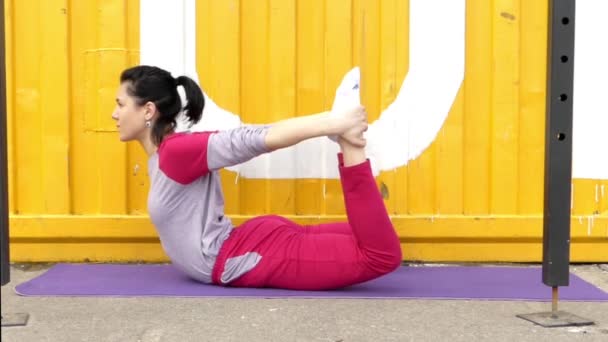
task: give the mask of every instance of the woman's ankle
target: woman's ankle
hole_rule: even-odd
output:
[[[366,161],[367,159],[365,152],[365,148],[363,147],[356,146],[343,139],[339,138],[338,143],[339,141],[340,148],[342,153],[344,165],[346,167],[357,165],[362,163]]]

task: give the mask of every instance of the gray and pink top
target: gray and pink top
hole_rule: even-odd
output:
[[[158,233],[163,249],[176,267],[194,279],[206,283],[212,283],[211,275],[219,250],[233,228],[231,220],[225,216],[219,169],[242,163],[268,151],[264,141],[268,126],[244,126],[234,129],[216,132],[175,133],[165,138],[156,152],[148,159],[148,169],[150,180],[150,189],[148,197],[148,212]]]

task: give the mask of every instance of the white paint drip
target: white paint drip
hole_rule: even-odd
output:
[[[570,209],[572,210],[574,206],[574,183],[571,183],[571,207]]]
[[[598,203],[599,203],[599,184],[596,184],[595,189],[595,202]]]
[[[588,236],[591,236],[593,227],[594,227],[594,215],[591,215],[587,217],[588,223],[588,230],[587,232]]]
[[[326,184],[327,183],[323,182],[323,198],[325,201],[327,193],[326,188]]]
[[[465,0],[411,0],[410,5],[410,70],[394,102],[380,114],[380,118],[371,124],[367,133],[368,145],[367,150],[375,175],[381,170],[391,170],[407,164],[409,160],[416,158],[431,144],[446,119],[464,76]],[[174,75],[187,75],[198,81],[195,65],[195,0],[168,1],[156,0],[141,0],[141,63],[155,65],[171,71]],[[323,137],[306,141],[293,147],[265,155],[229,169],[240,172],[246,178],[339,178],[335,156],[339,147]],[[191,130],[205,130],[228,129],[243,125],[238,115],[228,112],[220,107],[205,93],[207,102],[203,120]],[[177,130],[188,129],[180,119]],[[157,22],[172,23],[168,25],[158,25]],[[319,156],[324,156],[324,161],[319,162]]]

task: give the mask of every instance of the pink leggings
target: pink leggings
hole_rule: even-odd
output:
[[[306,290],[318,290],[339,288],[367,281],[388,273],[396,269],[402,261],[400,243],[388,215],[371,170],[369,161],[350,167],[344,167],[341,156],[339,168],[344,196],[348,223],[336,223],[311,226],[301,226],[287,219],[277,216],[262,216],[249,220],[233,231],[230,236],[224,243],[217,258],[212,277],[215,284],[226,286],[243,287],[267,287]],[[261,255],[261,260],[254,268],[228,284],[219,281],[227,259],[243,255],[249,252],[255,252]]]

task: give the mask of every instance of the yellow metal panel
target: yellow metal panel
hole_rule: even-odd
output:
[[[519,1],[507,0],[494,0],[492,15],[493,20],[492,33],[493,44],[491,50],[493,71],[491,113],[490,111],[491,123],[490,208],[491,212],[497,214],[505,214],[517,212],[517,195],[518,173],[518,153],[519,79],[519,24],[521,20],[519,8]]]
[[[600,197],[601,193],[600,188],[600,181],[589,179],[579,179],[574,182],[572,187],[573,193],[573,204],[572,213],[575,215],[598,214],[600,209]]]
[[[72,207],[72,213],[79,215],[98,213],[97,177],[96,143],[96,134],[89,130],[85,130],[85,119],[90,111],[95,111],[96,101],[91,102],[95,97],[88,94],[92,89],[91,82],[97,77],[91,72],[87,72],[93,52],[96,48],[96,27],[95,8],[96,2],[90,1],[71,1],[69,9],[70,27],[71,89],[71,105],[72,111],[70,115],[71,132],[70,137],[70,167]]]
[[[546,45],[547,33],[547,0],[538,1],[520,1],[520,37],[519,60],[520,65],[519,94],[520,105],[519,126],[519,148],[518,152],[519,160],[519,182],[517,186],[518,202],[518,213],[522,215],[540,213],[543,209],[544,173],[544,160],[545,96],[546,78],[545,74],[546,56],[546,49],[538,48]]]
[[[11,260],[14,262],[144,262],[157,263],[170,262],[169,258],[165,255],[158,239],[153,239],[140,241],[128,240],[109,241],[99,238],[83,240],[62,239],[46,241],[38,239],[30,240],[16,240],[12,242],[17,244],[11,251]]]
[[[463,134],[464,144],[463,176],[464,214],[489,214],[490,184],[489,172],[490,156],[490,130],[491,96],[492,58],[491,48],[492,44],[492,2],[485,0],[472,0],[467,3],[465,61],[465,105]]]
[[[504,241],[494,242],[482,241],[470,243],[453,243],[448,246],[434,242],[430,242],[426,241],[417,243],[411,249],[407,249],[408,243],[402,244],[404,259],[431,262],[459,261],[466,262],[538,262],[542,261],[542,245],[538,240],[528,241],[519,238],[516,242]],[[608,258],[605,251],[605,242],[594,242],[592,243],[580,243],[571,245],[570,258],[571,262],[576,263],[585,263],[600,262]],[[463,254],[468,256],[462,259]]]
[[[351,1],[325,1],[325,16],[323,26],[325,33],[321,32],[319,41],[322,42],[323,66],[320,70],[324,73],[322,90],[324,94],[319,103],[323,111],[330,109],[335,96],[335,90],[342,80],[344,74],[352,68],[353,42],[354,38],[352,34],[352,21],[361,17],[359,13],[354,13]],[[316,213],[328,215],[344,214],[344,203],[340,181],[333,179],[321,180],[322,188],[321,197],[311,198],[306,201],[312,203],[316,202],[320,203],[321,211]],[[307,65],[307,60],[303,59],[300,63],[306,68],[312,68],[315,66]],[[330,156],[329,160],[337,165],[337,157]],[[314,206],[309,206],[310,213],[314,213]],[[301,36],[307,35],[307,31],[302,31]],[[299,193],[295,193],[296,197],[299,197]]]
[[[268,111],[265,122],[273,122],[295,116],[296,108],[296,66],[295,62],[296,52],[296,0],[269,0],[268,25],[268,35],[269,46],[268,50],[269,68],[266,78],[268,79],[269,96]],[[268,199],[268,206],[264,209],[268,212],[282,214],[293,213],[295,208],[295,181],[291,179],[265,182]],[[295,158],[287,162],[295,163]],[[282,167],[275,164],[271,167]]]
[[[369,114],[369,121],[374,122],[395,98],[398,90],[403,81],[404,74],[398,75],[397,70],[396,52],[398,47],[396,38],[398,33],[402,34],[399,28],[407,25],[399,25],[395,15],[396,1],[364,1],[361,8],[362,12],[359,16],[362,37],[355,40],[360,40],[362,76],[362,102]],[[407,191],[407,189],[396,189],[395,171],[383,171],[377,178],[378,185],[383,196],[385,204],[389,213],[396,213],[395,202],[393,195],[398,191]]]
[[[40,16],[40,2],[34,0],[13,2],[14,10],[14,28],[12,32],[16,35],[13,39],[13,55],[19,57],[14,60],[14,108],[15,112],[13,126],[14,132],[16,172],[16,183],[14,189],[18,193],[15,212],[22,213],[45,213],[44,200],[40,190],[44,189],[43,176],[44,165],[41,154],[43,139],[43,130],[40,118],[41,105],[40,82],[41,57],[44,53],[41,49],[40,34],[42,30]]]
[[[42,131],[43,139],[40,154],[44,167],[43,172],[44,205],[46,214],[59,214],[69,212],[70,207],[68,159],[69,123],[69,58],[66,52],[68,48],[68,37],[67,0],[54,0],[41,2],[41,33],[40,37],[43,54],[40,70],[40,82],[41,104],[39,115],[42,120]]]
[[[365,15],[364,11],[365,9],[364,5],[368,0],[352,0],[351,3],[352,8],[351,11],[351,32],[352,46],[351,57],[353,65],[363,66],[364,58],[364,52],[362,48],[363,40],[362,41],[363,31],[363,21],[365,20],[364,15]],[[363,92],[363,88],[360,88],[360,91]],[[365,86],[361,83],[361,87]]]
[[[379,27],[380,31],[378,40],[380,44],[380,56],[378,72],[380,77],[380,82],[378,90],[379,102],[378,112],[385,110],[394,100],[403,81],[403,77],[399,77],[396,66],[399,64],[396,59],[397,39],[396,39],[399,28],[395,14],[396,6],[396,1],[391,0],[379,2],[380,12]],[[388,213],[393,213],[396,211],[395,204],[395,199],[391,195],[402,189],[397,190],[395,182],[395,171],[386,171],[381,173],[377,178]]]
[[[202,85],[207,93],[225,109],[235,113],[241,113],[240,88],[241,62],[240,31],[240,0],[224,1],[206,0],[197,2],[197,64],[198,74]],[[226,212],[231,213],[240,213],[240,194],[237,174],[226,170],[221,170],[222,185],[226,201]]]
[[[149,186],[149,182],[147,172],[147,163],[148,157],[145,152],[138,143],[129,143],[127,146],[127,166],[126,173],[128,186],[127,193],[127,213],[136,215],[146,213],[147,207],[147,190]],[[127,1],[125,6],[126,14],[126,63],[125,67],[139,64],[139,41],[140,35],[139,4],[139,0]],[[118,75],[114,75],[116,84],[118,81]]]
[[[268,72],[271,62],[277,62],[269,60],[269,49],[270,43],[268,39],[269,23],[269,8],[268,0],[241,0],[241,108],[240,112],[242,121],[252,123],[268,123],[270,118],[269,109],[269,99],[272,94],[269,88],[269,81]],[[240,203],[242,214],[256,215],[267,212],[270,200],[267,185],[268,180],[239,179],[241,196]]]
[[[127,30],[126,28],[127,40],[127,52],[128,66],[131,66],[139,64],[140,28],[140,21],[139,15],[140,11],[139,0],[130,0],[125,3],[125,10],[127,11],[126,20]]]
[[[435,140],[418,158],[409,162],[408,167],[408,178],[407,182],[408,186],[408,197],[407,201],[408,205],[408,213],[415,215],[423,214],[432,215],[436,213],[436,205],[437,201],[436,194],[436,189],[437,185],[436,178],[437,165],[436,158],[436,150],[439,140]],[[407,127],[411,130],[416,130],[416,127]]]
[[[128,208],[127,213],[136,215],[145,214],[147,210],[147,194],[149,186],[149,181],[147,172],[147,156],[139,144],[135,143],[129,143],[127,147],[128,162],[128,167],[125,171],[127,178],[128,185],[127,194],[127,204]]]
[[[450,214],[454,215],[463,213],[463,131],[464,109],[464,89],[461,87],[446,121],[439,133],[436,147],[437,169],[436,173],[437,183],[435,196],[436,200],[436,207],[435,212],[438,214]]]
[[[297,1],[296,36],[297,43],[296,54],[296,88],[297,92],[296,101],[296,115],[303,115],[321,112],[329,106],[324,103],[324,91],[325,83],[324,79],[325,59],[324,47],[325,11],[324,0],[311,0],[309,1]],[[310,179],[298,179],[294,181],[295,191],[295,214],[299,215],[316,214],[321,213],[324,207],[321,199],[324,194],[324,185],[322,180]],[[326,182],[327,188],[336,191],[331,182]],[[296,158],[300,157],[296,153]],[[333,211],[330,207],[329,211]]]
[[[394,16],[396,17],[396,43],[395,60],[399,62],[396,63],[397,83],[397,93],[402,85],[409,65],[409,0],[396,1]],[[408,186],[408,165],[394,170],[394,176],[395,180],[393,189],[389,189],[389,195],[395,200],[395,211],[390,214],[397,215],[407,215],[408,205],[407,198],[409,193]]]
[[[431,144],[425,152],[419,157],[408,164],[408,214],[415,215],[419,215],[423,214],[430,215],[436,214],[436,178],[435,174],[437,169],[436,166],[436,154],[435,152],[438,141],[436,139],[435,143]]]
[[[600,210],[599,208],[600,213],[607,214],[608,214],[608,180],[603,180],[599,182],[599,186],[597,190],[600,204]]]
[[[12,259],[17,261],[106,260],[166,261],[155,232],[146,214],[147,179],[147,157],[137,143],[120,144],[111,115],[120,71],[139,62],[139,1],[6,0],[9,157]],[[395,170],[382,172],[377,180],[402,241],[406,259],[441,261],[537,261],[541,259],[546,46],[548,1],[494,0],[467,0],[465,80],[435,141],[419,158]],[[202,86],[220,107],[240,114],[244,123],[264,123],[329,109],[342,75],[354,65],[362,66],[362,100],[373,122],[394,99],[409,69],[409,1],[401,0],[259,0],[197,1],[197,66]],[[316,179],[274,180],[245,180],[232,171],[221,171],[227,212],[237,225],[254,215],[276,213],[308,225],[345,219],[340,181]],[[577,179],[573,180],[572,261],[608,261],[608,180]]]
[[[117,139],[115,121],[111,119],[111,114],[115,106],[116,91],[118,83],[117,77],[127,65],[127,24],[125,7],[123,1],[98,1],[97,6],[97,21],[98,26],[97,37],[98,50],[90,52],[95,56],[94,63],[91,68],[95,69],[98,76],[97,83],[93,84],[92,92],[97,100],[96,111],[92,112],[94,125],[92,129],[98,132],[97,137],[98,195],[100,199],[99,212],[109,214],[123,214],[127,212],[127,146]]]
[[[129,2],[126,6],[123,1],[73,1],[69,3],[70,23],[70,44],[72,87],[71,91],[72,99],[70,165],[73,213],[78,214],[120,214],[130,212],[141,212],[145,210],[145,195],[140,192],[148,187],[145,174],[146,158],[138,146],[124,144],[118,141],[114,122],[110,116],[115,104],[114,100],[120,72],[127,66],[137,64],[139,57],[138,51],[139,39],[139,10],[138,1]]]
[[[361,101],[368,111],[369,117],[369,121],[372,122],[378,118],[381,110],[380,105],[380,96],[381,80],[379,71],[381,59],[381,43],[380,39],[381,33],[381,23],[380,2],[371,0],[364,0],[361,5],[363,21],[361,30],[362,30],[360,41],[365,46],[360,46],[361,50],[361,59],[359,63],[361,67],[361,82],[362,86]]]
[[[27,261],[106,261],[168,261],[160,247],[156,234],[147,216],[130,215],[87,217],[72,215],[37,216],[19,215],[11,219],[11,260],[18,262]],[[442,215],[433,218],[422,216],[394,217],[393,222],[402,242],[402,250],[407,260],[445,261],[491,261],[538,262],[542,260],[542,217],[538,215],[532,216],[510,215],[487,217],[480,217],[457,215]],[[608,250],[605,246],[608,239],[608,215],[592,218],[574,216],[571,222],[572,241],[571,248],[571,261],[576,262],[594,262],[608,260]],[[296,220],[304,224],[318,224],[341,220],[343,216],[299,216],[287,215],[288,219]],[[232,220],[239,225],[250,216],[235,215]],[[94,226],[96,231],[84,229]]]

